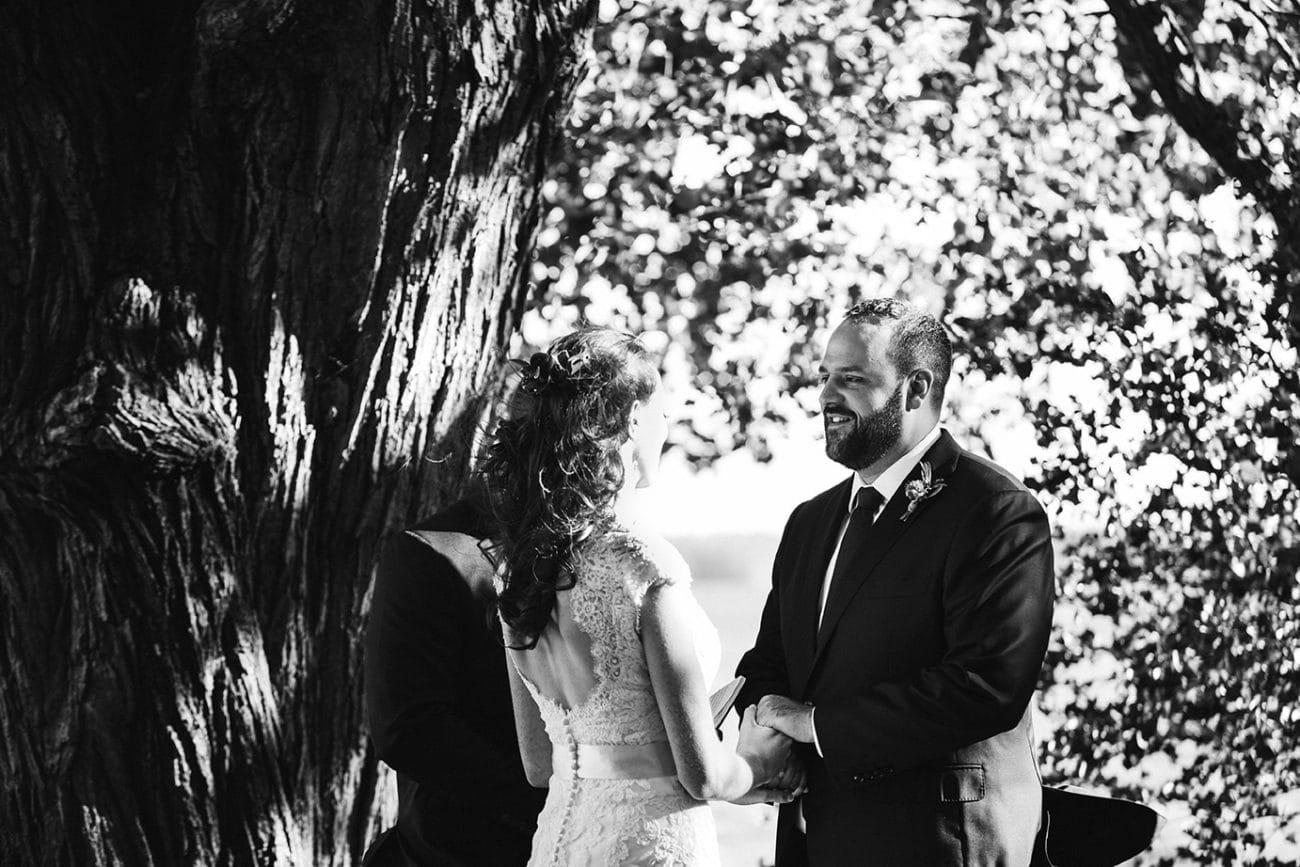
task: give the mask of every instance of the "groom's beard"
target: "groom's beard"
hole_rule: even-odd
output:
[[[902,417],[901,402],[903,382],[897,388],[880,410],[868,416],[858,417],[842,405],[831,405],[823,409],[823,413],[832,409],[855,416],[855,421],[848,430],[841,432],[826,429],[826,454],[833,460],[855,471],[870,466],[882,457],[900,441],[902,436]]]

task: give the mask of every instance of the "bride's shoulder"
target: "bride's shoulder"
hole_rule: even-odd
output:
[[[661,535],[640,526],[620,528],[610,536],[619,550],[620,560],[625,564],[629,589],[638,597],[649,587],[664,584],[674,585],[691,583],[690,567],[675,546]]]

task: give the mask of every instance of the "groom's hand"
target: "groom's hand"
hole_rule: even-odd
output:
[[[788,697],[775,695],[766,695],[756,705],[756,723],[781,731],[793,740],[802,743],[813,743],[813,707],[799,702]]]
[[[778,790],[785,791],[796,797],[806,792],[807,778],[806,769],[803,762],[795,753],[791,752],[784,766],[776,776],[769,781],[770,787]]]

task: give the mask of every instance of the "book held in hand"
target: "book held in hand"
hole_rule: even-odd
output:
[[[745,676],[738,676],[721,687],[710,696],[710,702],[714,727],[719,728],[725,718],[732,708],[741,689],[745,682]]]

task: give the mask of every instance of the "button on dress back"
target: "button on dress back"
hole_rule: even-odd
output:
[[[666,541],[629,528],[615,527],[587,539],[573,559],[574,587],[558,594],[554,615],[534,650],[509,650],[511,660],[536,704],[552,746],[552,777],[534,841],[529,867],[605,867],[628,864],[688,864],[694,867],[717,867],[719,859],[712,815],[705,803],[693,800],[681,785],[641,638],[641,613],[648,594],[654,586],[689,585],[690,575],[684,560]],[[686,609],[704,684],[712,682],[721,653],[717,633],[691,595]]]

